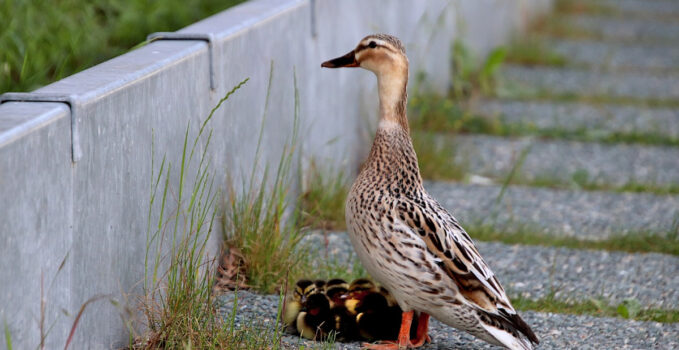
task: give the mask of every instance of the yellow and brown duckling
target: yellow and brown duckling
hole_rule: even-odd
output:
[[[325,62],[321,66],[326,68],[359,67],[373,72],[377,78],[379,102],[379,121],[370,153],[348,194],[345,213],[349,237],[356,252],[364,267],[373,278],[388,289],[403,310],[398,341],[392,344],[367,344],[368,348],[384,350],[418,347],[426,342],[429,315],[448,325],[467,332],[489,343],[517,350],[531,350],[540,341],[515,310],[496,276],[481,256],[469,235],[454,217],[435,200],[424,188],[416,154],[412,144],[406,112],[409,63],[404,46],[397,37],[377,33],[363,38],[354,49],[345,55]],[[420,315],[415,339],[409,337],[414,315]]]
[[[346,281],[342,279],[337,278],[329,280],[326,284],[325,293],[331,301],[331,307],[338,306],[344,306],[345,301],[349,290],[349,285]]]
[[[335,325],[334,318],[330,306],[330,301],[324,293],[314,293],[307,297],[302,309],[297,316],[296,321],[296,328],[301,336],[308,339],[319,340],[326,339],[330,333],[334,331]]]
[[[356,307],[356,320],[359,334],[363,340],[371,341],[382,340],[396,340],[399,334],[402,312],[398,305],[392,306],[389,305],[386,297],[381,293],[371,291],[364,295],[358,303]]]
[[[297,317],[306,302],[306,299],[311,295],[319,292],[319,285],[318,281],[314,282],[307,279],[302,279],[297,281],[291,295],[286,299],[283,316],[283,323],[287,326],[289,331],[294,331],[296,327]]]

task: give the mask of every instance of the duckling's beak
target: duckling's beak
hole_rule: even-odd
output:
[[[359,67],[358,63],[355,57],[355,51],[353,50],[343,56],[321,63],[321,67],[330,68],[353,67]]]

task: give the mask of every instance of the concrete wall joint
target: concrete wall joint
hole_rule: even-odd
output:
[[[210,86],[211,90],[217,90],[217,80],[215,76],[215,64],[216,60],[214,46],[215,39],[213,33],[195,33],[173,32],[156,32],[147,36],[148,43],[159,40],[184,40],[205,41],[208,45],[210,77]]]
[[[0,95],[0,104],[7,102],[51,102],[64,103],[69,106],[71,114],[71,142],[72,162],[75,163],[79,161],[82,157],[82,149],[81,151],[77,122],[77,112],[81,104],[79,103],[77,98],[75,95],[65,94],[59,94],[32,92],[28,93],[14,92],[10,92]]]

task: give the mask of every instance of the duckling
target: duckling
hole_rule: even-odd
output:
[[[332,288],[337,286],[346,288],[348,290],[349,286],[345,280],[340,278],[335,278],[327,281],[325,288],[326,291]]]
[[[378,292],[368,292],[359,302],[356,308],[357,313],[356,320],[358,332],[363,339],[368,341],[383,340],[396,340],[399,334],[402,310],[397,306],[389,306],[386,297]]]
[[[283,320],[288,330],[294,332],[297,316],[302,309],[309,295],[313,294],[318,292],[318,281],[314,282],[307,279],[302,279],[297,281],[291,296],[286,299],[283,315]]]
[[[394,306],[398,306],[397,302],[388,290],[382,286],[380,286],[379,289],[379,293],[384,296],[387,301],[389,306],[391,307]]]
[[[472,239],[453,216],[436,201],[424,188],[410,134],[407,115],[407,88],[409,64],[404,45],[394,36],[383,34],[365,36],[352,51],[343,56],[321,63],[322,68],[360,67],[372,71],[377,77],[379,104],[379,121],[370,153],[354,183],[347,198],[345,214],[349,236],[357,255],[370,275],[389,290],[403,310],[398,342],[393,344],[365,344],[369,348],[384,350],[422,346],[428,338],[427,331],[430,314],[443,323],[455,327],[492,344],[516,350],[531,350],[540,341],[529,326],[514,309],[501,284],[475,247]],[[417,311],[418,317],[417,337],[409,338],[413,318]]]
[[[333,316],[334,324],[334,329],[337,340],[342,342],[351,341],[358,339],[358,328],[355,314],[349,311],[346,306],[337,304],[330,309]]]
[[[296,324],[297,330],[301,336],[308,339],[319,340],[325,339],[334,329],[334,319],[330,307],[330,301],[327,296],[321,293],[315,293],[308,296],[301,312],[297,315]]]
[[[318,279],[314,281],[314,284],[316,288],[317,292],[325,292],[326,285],[326,281],[321,279]]]
[[[348,289],[348,285],[345,280],[339,279],[333,279],[327,282],[325,295],[330,299],[331,303],[331,308],[338,306],[344,306],[347,295],[349,291]]]
[[[378,290],[377,287],[373,281],[367,278],[360,278],[355,280],[350,284],[349,289],[351,294],[366,294],[369,292],[373,292]]]
[[[378,291],[376,284],[368,278],[360,278],[353,281],[350,285],[349,290],[349,294],[347,302],[349,307],[354,306],[354,308],[361,299],[366,295],[370,293]]]
[[[358,333],[355,318],[355,314],[348,310],[345,304],[349,293],[349,285],[343,279],[334,279],[327,282],[326,296],[331,300],[331,309],[334,321],[334,329],[336,333],[337,340],[342,341],[356,340]]]

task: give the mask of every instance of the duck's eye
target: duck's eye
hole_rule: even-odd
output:
[[[368,46],[371,48],[376,48],[377,46],[376,42],[375,41],[371,41]]]

